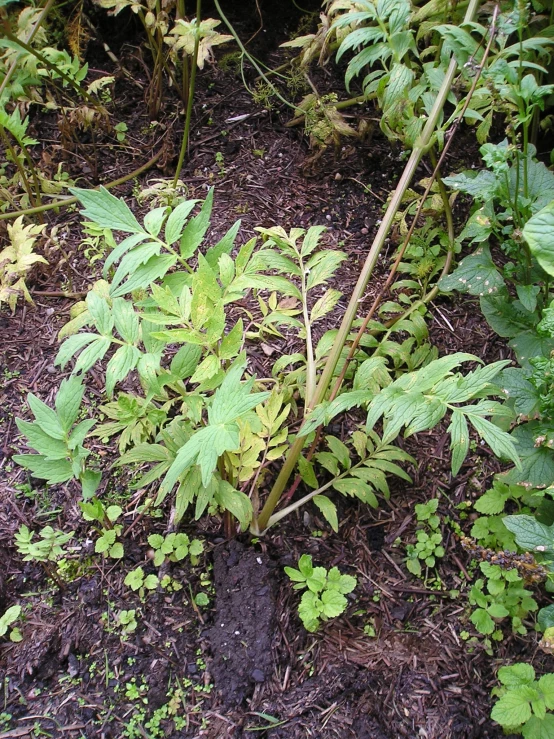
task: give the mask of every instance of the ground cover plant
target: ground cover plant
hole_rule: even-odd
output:
[[[4,676],[0,733],[36,736],[322,736],[548,736],[551,728],[553,526],[552,406],[554,177],[550,167],[550,8],[521,4],[458,7],[393,0],[291,4],[289,15],[258,1],[249,9],[212,3],[48,2],[40,6],[3,5],[0,68],[1,207],[0,320],[4,331],[1,524],[6,567],[0,578],[0,657]]]

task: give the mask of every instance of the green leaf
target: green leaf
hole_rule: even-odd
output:
[[[337,511],[336,505],[327,497],[323,495],[316,495],[313,499],[314,504],[318,507],[324,517],[331,526],[334,532],[338,533],[339,529]]]
[[[152,237],[157,237],[160,231],[168,210],[168,206],[155,208],[147,213],[144,218],[144,228]]]
[[[298,610],[299,615],[307,631],[314,632],[318,629],[320,621],[319,621],[323,607],[321,600],[313,593],[308,591],[303,594]]]
[[[255,380],[251,379],[246,382],[240,382],[244,369],[244,360],[240,356],[227,372],[225,379],[216,392],[211,406],[208,411],[209,424],[226,424],[239,418],[269,397],[269,392],[250,393]]]
[[[522,685],[529,685],[533,683],[535,679],[535,671],[531,664],[524,663],[516,663],[511,665],[502,667],[498,671],[498,678],[502,684],[508,687],[516,687]]]
[[[26,397],[29,406],[35,417],[37,423],[44,433],[53,438],[63,440],[65,437],[65,431],[59,418],[55,411],[30,392]]]
[[[543,719],[540,719],[536,716],[532,716],[521,729],[521,733],[524,739],[554,739],[554,715],[550,714],[546,714]]]
[[[90,500],[95,494],[101,481],[101,472],[97,472],[92,470],[86,470],[79,478],[81,483],[83,500]]]
[[[355,496],[372,507],[377,509],[378,505],[378,501],[370,485],[363,481],[353,477],[345,478],[333,482],[333,487],[344,495]]]
[[[487,611],[483,608],[477,608],[471,615],[470,619],[473,624],[479,633],[486,635],[492,634],[495,629],[495,625],[493,620]]]
[[[110,292],[113,298],[117,298],[136,290],[147,287],[151,283],[165,275],[177,261],[177,257],[170,255],[154,255],[145,263],[138,267],[127,281]]]
[[[172,211],[167,220],[165,227],[165,242],[170,245],[174,243],[180,238],[185,222],[198,201],[197,199],[183,201]]]
[[[343,252],[331,250],[333,251],[321,251],[317,253],[308,261],[307,266],[309,272],[306,284],[307,290],[310,290],[316,286],[324,283],[332,277],[338,267],[346,258],[346,254]]]
[[[553,711],[554,707],[554,674],[550,673],[551,674],[546,674],[539,678],[538,682],[538,686],[543,696],[544,701],[547,708]]]
[[[97,339],[98,335],[95,333],[82,333],[70,337],[63,343],[59,350],[54,363],[57,367],[58,364],[63,369],[69,360],[81,349]]]
[[[511,496],[509,487],[495,480],[492,488],[487,491],[475,502],[474,507],[478,512],[487,515],[492,515],[499,514],[503,512],[507,501],[509,500]]]
[[[502,725],[513,727],[517,727],[525,723],[531,717],[531,713],[529,692],[530,688],[527,686],[521,686],[511,690],[499,699],[492,709],[491,718]]]
[[[521,463],[511,436],[506,432],[502,430],[489,421],[470,412],[470,406],[467,409],[470,422],[496,455],[502,459],[508,459],[512,461],[518,469],[521,469]]]
[[[80,372],[86,372],[98,361],[102,360],[104,356],[110,348],[111,340],[107,337],[98,337],[82,351],[78,358],[73,370],[74,375]]]
[[[87,296],[86,300],[87,308],[95,326],[100,334],[104,336],[111,336],[114,323],[114,319],[109,306],[106,300],[94,291],[90,291]]]
[[[539,294],[541,288],[537,285],[518,285],[516,287],[516,291],[519,299],[525,309],[531,313],[535,312],[537,305],[537,297]]]
[[[201,383],[215,376],[220,371],[221,365],[219,357],[210,353],[198,366],[190,379],[190,383]]]
[[[38,424],[27,422],[17,418],[16,423],[19,430],[26,437],[28,446],[29,446],[40,454],[51,459],[65,459],[68,455],[68,447],[64,440],[53,438],[42,430]]]
[[[334,567],[329,570],[327,578],[327,588],[330,590],[336,590],[343,594],[347,594],[353,591],[357,585],[357,581],[356,577],[349,575],[343,575],[337,567]]]
[[[65,460],[50,460],[41,455],[14,455],[13,460],[18,464],[30,470],[33,476],[43,479],[49,484],[62,483],[74,478],[72,466],[70,462]]]
[[[201,243],[209,226],[210,219],[213,201],[213,188],[211,188],[202,206],[200,213],[191,219],[184,230],[180,242],[180,251],[181,257],[187,259],[193,255],[198,247]]]
[[[542,268],[550,275],[554,275],[554,200],[533,215],[526,223],[522,232],[524,238],[527,242],[532,253]]]
[[[242,319],[239,319],[229,333],[224,336],[221,342],[219,350],[219,355],[221,359],[226,360],[234,358],[240,352],[243,340],[244,327]]]
[[[545,631],[550,628],[554,627],[554,604],[549,605],[540,609],[537,615],[537,623],[541,631]]]
[[[113,391],[117,382],[123,379],[135,368],[140,356],[139,350],[134,346],[126,344],[118,349],[108,363],[106,370],[106,392],[110,399],[113,395]]]
[[[467,455],[469,447],[469,433],[466,418],[462,413],[456,410],[452,412],[451,418],[451,422],[448,428],[448,432],[451,437],[451,442],[450,446],[452,453],[452,475],[457,475]]]
[[[335,590],[325,590],[321,595],[321,600],[323,604],[323,614],[328,618],[334,618],[342,614],[346,610],[347,604],[347,600],[343,594]]]
[[[313,464],[302,455],[300,455],[297,461],[299,473],[303,482],[313,489],[318,488],[319,484],[316,477]]]
[[[341,466],[347,470],[350,468],[351,464],[349,449],[345,444],[335,437],[331,436],[326,436],[325,438],[327,444],[339,462]]]
[[[176,355],[172,359],[170,367],[171,373],[182,379],[187,379],[192,375],[198,364],[202,355],[202,351],[200,347],[192,344],[186,344],[180,348]]]
[[[444,277],[439,281],[439,287],[444,292],[458,291],[464,293],[479,296],[491,295],[504,286],[504,280],[492,260],[488,246],[480,246],[472,255],[465,257],[451,274]]]
[[[253,514],[251,501],[246,494],[236,489],[226,481],[220,480],[214,497],[217,503],[224,509],[229,511],[236,517],[240,524],[241,530],[245,531],[250,523]]]
[[[554,526],[548,526],[537,521],[533,516],[523,515],[512,515],[504,517],[503,522],[507,529],[512,532],[515,536],[517,544],[524,549],[530,551],[554,551]]]
[[[73,376],[63,380],[56,396],[55,403],[56,412],[63,428],[67,432],[76,420],[78,416],[85,388],[79,377]]]
[[[144,231],[129,208],[122,200],[115,197],[106,189],[102,186],[97,190],[89,190],[77,188],[69,188],[70,192],[83,204],[84,208],[80,213],[86,218],[94,222],[103,228],[108,228],[129,233],[143,233]]]
[[[221,239],[217,244],[207,250],[205,257],[212,270],[216,270],[220,257],[224,254],[230,254],[233,248],[235,239],[241,226],[241,222],[239,219]],[[252,240],[255,245],[255,239]]]
[[[135,346],[139,339],[139,318],[137,314],[134,310],[132,302],[119,298],[113,299],[112,311],[116,330],[124,341]]]

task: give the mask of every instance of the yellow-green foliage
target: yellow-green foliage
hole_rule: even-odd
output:
[[[10,244],[0,252],[0,308],[3,303],[7,303],[13,312],[20,294],[29,302],[33,302],[25,283],[25,275],[36,262],[48,263],[43,257],[33,253],[33,246],[38,236],[44,229],[45,225],[23,225],[23,216],[19,216],[12,226],[8,225],[8,233]]]

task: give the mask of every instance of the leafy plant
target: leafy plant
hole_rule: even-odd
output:
[[[101,473],[86,468],[85,461],[90,453],[83,447],[83,442],[95,423],[95,419],[86,419],[76,423],[79,416],[84,387],[79,377],[71,377],[61,383],[55,402],[55,409],[51,408],[33,394],[27,395],[27,401],[35,418],[33,422],[16,419],[18,430],[27,437],[28,444],[39,454],[14,455],[14,461],[29,470],[33,476],[43,479],[49,484],[62,483],[76,478],[81,484],[84,500],[93,496],[101,480]]]
[[[442,542],[442,534],[440,530],[440,518],[436,513],[439,501],[438,499],[432,499],[424,504],[416,504],[415,509],[417,521],[423,526],[416,532],[416,543],[408,545],[406,550],[408,557],[406,563],[408,570],[417,577],[421,577],[422,573],[421,561],[428,567],[435,567],[436,559],[443,557],[445,552]]]
[[[154,557],[153,561],[155,566],[161,566],[167,560],[174,562],[181,561],[188,555],[193,565],[198,563],[198,559],[204,550],[203,543],[197,539],[190,540],[187,534],[183,533],[171,533],[164,536],[157,534],[153,534],[148,537],[148,542],[154,551]]]
[[[33,302],[25,282],[25,277],[35,263],[48,263],[44,257],[33,253],[33,247],[38,237],[43,231],[46,226],[31,224],[24,226],[23,216],[19,216],[12,225],[8,225],[8,236],[11,243],[0,252],[0,306],[6,302],[13,313],[19,296],[23,296],[28,302]]]
[[[123,544],[117,540],[122,531],[122,525],[114,523],[122,516],[123,511],[121,507],[116,505],[112,505],[105,508],[100,500],[94,497],[91,501],[79,503],[84,519],[88,521],[97,521],[100,525],[99,531],[100,535],[95,544],[95,551],[115,559],[123,558],[124,553]]]
[[[159,580],[157,576],[153,574],[145,575],[143,568],[139,566],[127,574],[124,580],[124,584],[126,585],[134,592],[138,591],[140,599],[143,599],[147,590],[155,590],[159,584]]]
[[[42,528],[36,540],[35,533],[29,530],[26,525],[21,525],[15,537],[17,551],[24,556],[22,561],[35,561],[45,563],[50,562],[54,562],[67,555],[63,547],[74,535],[74,531],[67,533],[54,529],[49,525]]]
[[[301,599],[298,610],[299,615],[307,631],[314,632],[319,628],[321,621],[326,621],[340,615],[346,610],[347,602],[345,595],[353,591],[357,582],[355,577],[341,574],[336,566],[327,571],[324,567],[313,567],[311,555],[302,555],[299,560],[297,569],[285,566],[285,571],[288,576],[295,584],[294,589],[299,590],[307,588]]]
[[[527,739],[537,739],[550,735],[554,730],[554,715],[548,712],[554,709],[554,674],[545,674],[537,680],[532,665],[525,663],[517,663],[499,669],[498,678],[502,685],[493,690],[493,694],[498,698],[491,712],[491,718],[502,726],[506,733],[523,735]]]
[[[4,636],[9,632],[9,639],[13,642],[20,642],[23,638],[18,627],[12,627],[12,624],[14,624],[20,616],[21,612],[21,606],[15,605],[8,608],[0,618],[0,638]]]

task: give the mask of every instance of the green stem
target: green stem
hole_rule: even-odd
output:
[[[306,335],[306,379],[305,402],[305,416],[312,408],[312,400],[316,386],[316,366],[314,356],[312,334],[309,313],[308,313],[306,270],[301,256],[299,254],[299,263],[301,271],[301,282],[302,304],[303,317]]]
[[[11,156],[12,160],[18,171],[24,188],[32,205],[36,205],[35,197],[29,181],[26,175],[25,169],[24,169],[17,153],[13,147],[3,126],[0,125],[0,136]]]
[[[200,37],[201,9],[201,0],[197,0],[196,11],[196,27],[195,40],[193,54],[191,61],[191,70],[186,112],[185,122],[179,158],[173,182],[173,188],[176,188],[183,165],[185,155],[188,145],[192,113],[197,67],[197,60]]]
[[[409,186],[422,157],[432,143],[433,135],[440,115],[452,86],[458,63],[452,58],[425,127],[414,148],[382,221],[357,282],[315,392],[312,403],[314,408],[322,402],[328,389],[337,365],[368,283],[404,195]],[[295,467],[306,440],[301,428],[288,454],[258,519],[253,522],[253,531],[258,534],[264,530],[278,502]],[[463,22],[472,22],[480,0],[471,0]]]

